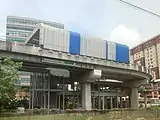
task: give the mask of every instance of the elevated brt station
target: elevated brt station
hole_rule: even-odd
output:
[[[77,34],[69,34],[63,31],[49,26],[41,25],[36,28],[28,38],[26,42],[26,45],[18,43],[12,43],[0,42],[0,55],[5,57],[6,56],[10,56],[13,60],[18,61],[23,61],[23,71],[27,71],[31,73],[30,95],[29,108],[32,109],[35,107],[40,107],[50,109],[82,109],[86,110],[97,109],[102,109],[123,108],[121,107],[136,109],[138,108],[138,87],[148,83],[146,82],[152,78],[143,68],[141,72],[137,70],[137,66],[131,65],[127,62],[129,58],[125,58],[127,55],[127,47],[125,46],[104,41],[101,42],[106,43],[104,47],[105,53],[100,53],[103,51],[97,49],[98,52],[95,54],[89,54],[93,48],[88,49],[88,48],[82,50],[84,44],[80,43],[85,39]],[[66,42],[66,46],[57,47],[58,44],[62,44],[64,38]],[[62,42],[51,44],[55,39]],[[53,33],[58,36],[57,37],[53,36]],[[66,34],[66,38],[62,35]],[[102,56],[98,57],[99,53]],[[57,33],[60,32],[61,34]]]

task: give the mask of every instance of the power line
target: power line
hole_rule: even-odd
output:
[[[160,15],[158,14],[143,8],[128,2],[123,0],[116,0],[119,2],[126,4],[135,8],[144,12],[148,13],[152,15],[160,18]]]

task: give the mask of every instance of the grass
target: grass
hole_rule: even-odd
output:
[[[50,115],[28,116],[24,116],[8,117],[9,118],[5,117],[0,119],[1,120],[160,120],[160,115],[160,114],[155,112],[156,111],[141,110],[139,111],[113,111],[103,114],[99,115],[101,114],[93,114],[95,115],[91,114],[64,114]],[[159,116],[157,116],[158,114]]]

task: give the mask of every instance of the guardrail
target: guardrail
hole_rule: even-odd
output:
[[[143,66],[141,67],[137,65],[133,64],[129,64],[121,63],[113,61],[97,58],[87,56],[79,55],[73,55],[68,53],[57,51],[49,50],[40,48],[40,47],[31,46],[27,46],[24,44],[16,42],[11,43],[9,42],[4,41],[0,41],[0,50],[15,52],[21,53],[34,55],[46,57],[54,58],[58,59],[67,60],[78,62],[92,64],[107,66],[122,68],[127,69],[131,69],[147,73],[149,73],[151,72],[144,67]]]

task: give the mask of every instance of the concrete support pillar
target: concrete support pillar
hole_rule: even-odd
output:
[[[82,86],[82,109],[87,110],[91,110],[92,109],[91,100],[91,84],[89,83],[83,83]]]
[[[81,89],[82,93],[82,98],[81,96],[82,104],[82,109],[86,110],[90,110],[92,109],[91,96],[91,83],[95,82],[95,80],[100,78],[102,73],[102,71],[100,70],[94,70],[96,69],[89,71],[84,73],[81,77],[77,76],[80,78],[75,78],[79,81],[81,81],[82,85]]]
[[[138,89],[136,88],[132,88],[131,91],[130,95],[130,99],[131,109],[138,109]]]

